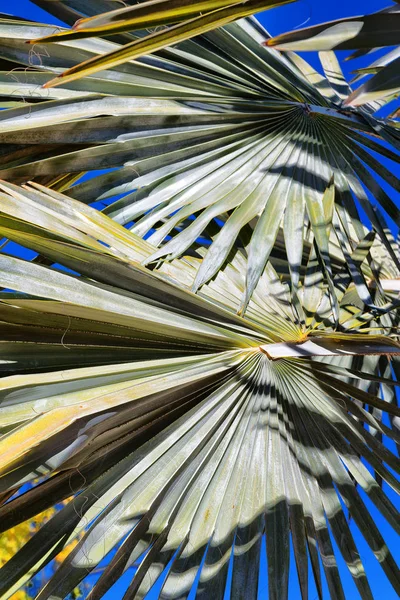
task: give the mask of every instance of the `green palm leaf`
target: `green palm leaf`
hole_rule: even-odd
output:
[[[198,259],[187,257],[148,271],[139,264],[155,248],[102,214],[69,197],[37,185],[22,188],[3,183],[0,207],[0,234],[40,253],[37,260],[27,261],[7,255],[7,243],[0,255],[0,285],[9,289],[1,294],[1,318],[4,325],[3,372],[8,375],[1,380],[0,484],[2,492],[14,494],[27,481],[42,477],[31,489],[0,507],[0,522],[4,531],[75,491],[75,495],[0,571],[1,594],[7,598],[74,538],[79,541],[37,599],[64,597],[117,546],[118,550],[91,591],[90,599],[100,598],[129,567],[136,564],[125,598],[143,597],[158,580],[162,586],[162,597],[181,598],[197,585],[197,596],[223,598],[232,556],[231,596],[239,598],[246,583],[246,598],[256,598],[261,541],[266,532],[270,598],[287,598],[291,537],[303,598],[308,594],[308,560],[310,556],[317,588],[321,590],[320,558],[332,597],[344,598],[333,545],[334,539],[363,599],[373,597],[348,521],[347,509],[398,593],[400,588],[397,566],[363,500],[365,492],[392,526],[398,531],[398,512],[379,484],[383,480],[398,492],[398,460],[382,440],[400,441],[396,423],[400,410],[389,392],[399,382],[387,368],[389,355],[397,366],[400,349],[395,336],[382,337],[380,321],[397,316],[393,309],[373,321],[362,302],[349,319],[348,298],[358,296],[345,260],[333,278],[341,325],[338,332],[325,288],[316,307],[314,327],[306,326],[301,316],[304,306],[301,286],[292,304],[290,287],[278,277],[271,264],[263,271],[244,318],[235,314],[236,299],[245,289],[244,259],[240,252],[197,296],[189,292],[196,275]],[[372,255],[375,272],[387,249],[369,235],[351,257],[359,272],[371,273],[366,257]],[[372,381],[385,385],[385,396],[368,391]],[[332,198],[325,196],[324,205],[334,225]],[[60,271],[59,264],[78,272],[80,276]],[[351,361],[365,354],[357,369]],[[321,363],[320,348],[327,364]]]
[[[303,225],[309,223],[324,258],[324,276],[332,280],[330,251],[319,223],[324,219],[324,194],[334,176],[336,202],[343,214],[338,222],[345,229],[352,225],[352,249],[366,234],[360,226],[359,204],[386,245],[384,219],[371,208],[371,193],[389,217],[399,224],[398,212],[390,195],[370,173],[378,174],[396,191],[400,183],[370,151],[398,163],[399,133],[392,121],[375,118],[376,102],[360,110],[345,111],[342,106],[350,91],[332,54],[323,56],[327,77],[317,75],[297,55],[284,56],[261,46],[268,36],[257,22],[247,18],[146,57],[46,91],[50,99],[44,101],[44,89],[40,89],[37,103],[4,110],[0,116],[0,139],[6,149],[0,177],[19,183],[32,180],[63,190],[85,203],[107,201],[105,213],[140,236],[146,236],[157,249],[143,260],[148,263],[182,256],[203,234],[210,245],[192,286],[197,291],[222,268],[232,250],[244,245],[247,253],[247,285],[239,308],[244,311],[281,232],[295,288],[304,274],[303,248],[308,242]],[[24,93],[50,80],[59,70],[121,47],[119,42],[98,38],[34,46],[40,55],[40,65],[22,77]],[[32,55],[24,41],[51,33],[51,27],[4,20],[0,27],[3,57],[9,61],[32,65]],[[75,183],[83,172],[117,168],[92,180]],[[2,93],[9,94],[16,81],[4,75]]]
[[[99,600],[125,572],[130,577],[124,599],[142,598],[157,588],[161,598],[224,598],[228,588],[232,598],[258,598],[261,554],[266,548],[269,599],[287,599],[292,546],[302,599],[308,598],[311,576],[321,599],[324,576],[332,598],[345,598],[339,563],[345,561],[361,598],[374,598],[351,524],[353,520],[398,596],[400,592],[399,568],[368,508],[370,500],[398,534],[400,518],[386,486],[399,493],[400,410],[396,390],[399,383],[399,248],[385,217],[400,225],[399,211],[390,192],[400,190],[394,171],[399,162],[399,126],[393,118],[380,119],[378,110],[396,95],[395,50],[370,68],[377,74],[353,92],[331,48],[381,46],[381,29],[388,44],[396,43],[397,8],[332,24],[282,37],[310,47],[317,37],[324,76],[291,51],[284,55],[269,46],[276,43],[250,14],[286,2],[281,0],[141,0],[117,9],[111,0],[33,1],[73,27],[71,31],[7,17],[0,18],[0,135],[2,158],[0,190],[0,375],[0,529],[5,532],[64,499],[66,503],[0,570],[0,597],[6,600],[38,573],[62,550],[73,548],[36,599],[64,598],[103,564],[87,599]],[[15,244],[30,250],[30,260],[13,256]],[[95,202],[107,204],[102,212],[89,205]]]
[[[148,35],[143,35],[119,49],[88,60],[68,70],[61,75],[61,81],[66,82],[110,68],[188,39],[252,14],[270,8],[295,1],[296,0],[204,0],[194,3],[190,0],[149,0],[132,7],[127,7],[87,19],[82,19],[75,24],[73,32],[60,33],[36,40],[32,40],[32,44],[59,41],[59,39],[68,40],[96,35],[106,35],[121,31],[133,31],[173,24],[167,29],[153,32]],[[46,88],[61,83],[59,78],[47,83]]]

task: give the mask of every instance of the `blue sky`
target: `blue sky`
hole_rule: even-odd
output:
[[[346,16],[352,16],[376,11],[391,4],[390,0],[299,0],[297,4],[289,5],[260,14],[259,19],[272,35],[287,31],[300,26],[307,26]],[[373,594],[376,599],[396,600],[397,596],[385,577],[383,572],[368,546],[359,533],[356,526],[352,522],[351,527],[362,558],[369,574]],[[0,11],[48,23],[60,24],[58,21],[33,4],[28,0],[0,0]],[[391,528],[381,516],[368,499],[364,499],[395,557],[400,561],[400,546],[399,541]],[[343,578],[347,600],[357,600],[359,597],[350,575],[338,552],[338,560]],[[120,600],[132,574],[128,573],[121,583],[117,583],[104,598],[108,600]],[[289,600],[297,600],[300,596],[297,583],[297,577],[294,561],[291,559],[290,586]],[[261,577],[259,588],[259,599],[267,598],[267,574]],[[317,67],[318,59],[310,53],[305,57]],[[316,589],[311,585],[309,600],[315,600],[317,596]],[[384,483],[385,489],[392,501],[396,502],[395,496]],[[261,563],[262,571],[266,573],[265,551]],[[349,63],[345,63],[346,74],[355,67]],[[147,596],[149,600],[157,598],[158,593]],[[325,583],[324,587],[327,599],[329,597]],[[229,598],[229,589],[225,597]],[[399,194],[396,199],[399,203]],[[389,190],[392,195],[394,190]]]

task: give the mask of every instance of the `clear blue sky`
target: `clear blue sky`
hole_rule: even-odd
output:
[[[301,26],[311,25],[346,16],[353,16],[373,12],[392,4],[390,0],[299,0],[297,4],[289,5],[260,14],[259,18],[262,23],[269,31],[273,35]],[[374,596],[377,600],[397,600],[397,596],[385,577],[383,572],[368,546],[359,533],[356,526],[352,522],[351,527],[362,558],[368,572]],[[0,0],[0,11],[48,23],[60,24],[58,21],[33,4],[28,0]],[[364,499],[395,557],[400,561],[400,543],[392,529],[368,500]],[[347,568],[337,551],[338,560],[344,583],[347,600],[357,600],[359,596]],[[128,573],[122,582],[116,584],[104,598],[108,600],[120,600],[132,574]],[[300,598],[297,581],[297,577],[294,560],[291,560],[290,589],[289,600],[296,600]],[[267,578],[265,570],[266,564],[263,556],[261,565],[264,573],[261,579],[259,593],[260,600],[267,597]],[[309,599],[314,600],[318,597],[315,589],[311,584]],[[385,489],[392,501],[396,502],[395,494],[384,484]],[[306,58],[316,66],[319,62],[310,52]],[[158,595],[156,592],[148,596],[148,600],[155,600]],[[355,67],[345,62],[345,67],[348,72]],[[325,583],[324,590],[327,598],[329,597]],[[394,190],[389,190],[392,195]]]

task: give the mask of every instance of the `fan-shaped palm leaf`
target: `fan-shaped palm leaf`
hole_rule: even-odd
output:
[[[245,285],[242,255],[238,251],[232,260],[197,296],[189,291],[196,274],[197,259],[186,257],[149,272],[139,263],[155,249],[99,212],[63,195],[36,185],[24,188],[2,184],[0,232],[40,254],[31,262],[6,255],[7,243],[0,257],[0,285],[9,289],[1,294],[3,371],[10,374],[1,381],[0,486],[9,495],[40,474],[42,483],[0,507],[0,526],[6,530],[74,492],[75,496],[0,571],[1,590],[5,599],[73,539],[80,540],[37,599],[65,597],[116,545],[117,551],[90,593],[90,600],[99,599],[130,566],[137,565],[124,598],[143,597],[158,581],[162,598],[183,598],[196,588],[196,597],[223,598],[228,577],[233,598],[256,599],[261,540],[266,534],[269,598],[287,598],[291,537],[303,599],[308,597],[308,556],[321,598],[320,558],[332,597],[344,598],[333,541],[346,562],[363,599],[373,597],[346,515],[348,510],[398,593],[400,585],[397,566],[364,502],[364,492],[397,531],[399,526],[398,513],[380,485],[383,480],[398,491],[398,458],[382,443],[384,438],[400,441],[395,420],[400,414],[392,388],[399,383],[388,368],[388,354],[396,362],[400,347],[392,336],[384,336],[364,305],[347,304],[346,293],[353,296],[350,264],[334,277],[341,331],[336,330],[327,294],[313,278],[312,256],[307,270],[309,286],[293,305],[288,285],[279,280],[271,264],[262,274],[244,319],[235,315],[236,302]],[[350,258],[360,267],[371,252],[380,261],[368,234]],[[302,315],[314,291],[314,328],[307,327]],[[362,352],[365,366],[356,369],[350,360]],[[370,391],[371,384],[385,385],[385,397]],[[59,264],[82,275],[60,271]],[[384,420],[387,413],[393,418],[389,427]]]
[[[203,234],[211,244],[192,286],[196,291],[218,272],[235,244],[246,246],[248,258],[246,290],[241,301],[244,309],[267,262],[281,227],[294,286],[299,284],[305,234],[303,223],[309,223],[328,276],[331,269],[323,223],[326,218],[323,196],[333,176],[344,229],[353,223],[356,245],[364,236],[358,215],[359,202],[386,245],[384,220],[371,206],[369,192],[396,223],[400,223],[397,207],[372,174],[377,173],[397,191],[400,187],[398,179],[374,156],[375,152],[398,164],[399,133],[392,122],[374,118],[375,103],[361,110],[343,111],[342,104],[350,91],[333,56],[325,55],[327,78],[317,74],[295,54],[289,58],[261,46],[268,34],[252,19],[231,24],[150,56],[47,91],[37,88],[62,69],[119,46],[118,42],[97,38],[34,46],[41,61],[35,59],[24,41],[52,33],[51,27],[4,20],[0,28],[0,38],[4,60],[37,66],[21,76],[24,93],[38,91],[38,102],[3,111],[0,116],[0,139],[4,146],[2,177],[19,183],[31,179],[60,188],[83,202],[114,199],[104,212],[150,241],[159,248],[146,261],[178,257]],[[95,179],[73,185],[84,171],[120,167]],[[15,75],[4,75],[2,89],[8,100],[15,95]],[[45,93],[55,100],[43,101]]]

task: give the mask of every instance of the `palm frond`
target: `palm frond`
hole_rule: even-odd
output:
[[[236,20],[273,7],[293,2],[296,0],[203,0],[199,1],[185,0],[147,0],[138,4],[80,20],[74,26],[72,32],[62,32],[31,41],[32,44],[53,42],[78,39],[100,35],[106,36],[118,32],[126,32],[139,31],[131,42],[118,49],[87,60],[67,70],[57,78],[45,84],[45,87],[49,87],[90,75],[102,70],[111,68],[153,52],[202,34]],[[161,26],[161,30],[156,29],[148,34],[147,29]]]
[[[326,217],[324,195],[334,179],[335,203],[341,215],[338,223],[350,240],[350,254],[365,234],[360,222],[359,205],[366,212],[372,226],[387,246],[385,218],[374,209],[375,202],[399,225],[399,213],[389,193],[374,178],[375,172],[397,192],[400,188],[399,180],[378,160],[380,155],[398,164],[399,133],[393,122],[375,117],[376,102],[359,109],[343,110],[343,102],[350,92],[331,54],[324,57],[327,77],[315,74],[300,57],[283,55],[261,45],[269,36],[254,19],[243,19],[151,55],[46,91],[40,88],[36,101],[0,112],[0,139],[5,149],[0,177],[19,184],[31,180],[62,190],[84,203],[106,202],[105,213],[157,247],[153,254],[143,259],[148,263],[180,257],[203,236],[209,247],[192,285],[195,292],[211,280],[236,248],[245,246],[247,257],[247,282],[240,306],[244,310],[281,233],[294,287],[298,287],[304,269],[303,250],[310,237],[318,241],[317,258],[323,257],[324,277],[332,281],[332,260],[322,222]],[[36,46],[34,56],[25,41],[50,34],[51,27],[19,21],[3,21],[0,28],[3,57],[18,64],[30,65],[31,69],[21,76],[23,94],[35,90],[65,68],[82,60],[121,47],[120,42],[98,38],[82,39]],[[3,75],[2,92],[15,99],[15,74]],[[76,181],[82,173],[102,169],[116,169],[83,182]],[[350,223],[354,237],[348,235]]]
[[[244,259],[240,251],[197,296],[190,292],[199,259],[186,256],[148,271],[139,262],[154,252],[152,246],[96,210],[55,191],[36,185],[21,188],[3,183],[1,196],[0,233],[39,253],[30,261],[8,255],[6,243],[0,256],[1,314],[7,344],[1,390],[0,490],[15,495],[0,508],[0,524],[5,531],[75,492],[73,496],[0,571],[1,592],[6,599],[74,539],[78,542],[37,598],[64,597],[116,547],[116,552],[90,592],[90,600],[100,598],[124,572],[134,566],[125,598],[143,597],[157,583],[164,598],[183,598],[193,589],[198,596],[223,598],[228,578],[232,597],[239,598],[246,584],[246,598],[256,598],[262,539],[266,535],[269,598],[287,598],[291,538],[303,599],[308,595],[310,557],[317,588],[321,591],[320,559],[332,597],[345,598],[335,555],[340,552],[363,599],[373,596],[347,517],[353,518],[396,591],[400,592],[399,573],[393,557],[365,504],[364,493],[398,532],[399,514],[381,486],[382,480],[398,492],[398,459],[383,441],[400,441],[396,424],[400,411],[392,389],[399,381],[387,364],[400,354],[397,335],[380,336],[379,322],[368,327],[368,308],[362,302],[349,326],[347,295],[357,293],[346,261],[333,279],[341,326],[338,330],[325,288],[314,314],[325,313],[310,329],[301,316],[304,309],[301,292],[293,304],[289,284],[280,280],[270,263],[261,275],[244,319],[235,313],[237,298],[245,289]],[[369,236],[351,256],[370,273],[367,256],[375,256],[374,272],[386,250]],[[310,349],[310,345],[324,347],[327,366]],[[42,478],[27,493],[15,494],[27,482],[38,478]],[[385,386],[385,395],[371,389],[372,382]],[[398,313],[392,310],[381,315],[380,320]],[[329,213],[332,201],[327,197],[324,205]]]

